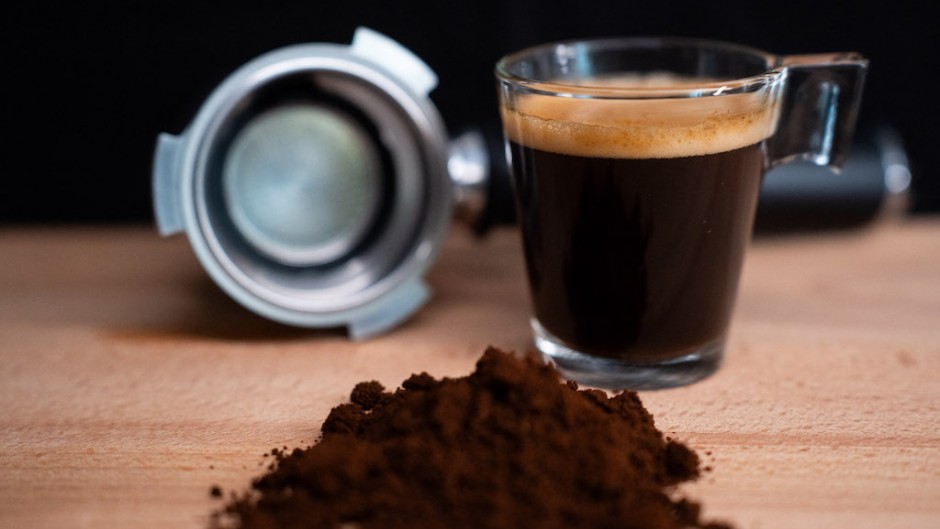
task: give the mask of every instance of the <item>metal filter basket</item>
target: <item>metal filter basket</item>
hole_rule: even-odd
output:
[[[487,174],[488,157],[481,137],[468,136],[449,143],[443,121],[427,94],[438,84],[435,73],[411,52],[383,35],[360,27],[350,46],[320,43],[291,46],[265,54],[235,71],[212,93],[182,135],[160,134],[153,167],[153,197],[158,229],[164,235],[185,232],[202,266],[222,289],[247,308],[272,320],[303,327],[347,327],[350,338],[364,338],[390,329],[422,306],[430,294],[423,276],[435,256],[452,217],[457,195],[479,208]]]

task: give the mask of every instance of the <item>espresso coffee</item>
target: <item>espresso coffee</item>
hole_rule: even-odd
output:
[[[732,311],[746,243],[750,235],[765,158],[762,142],[772,131],[775,112],[754,98],[732,96],[722,101],[637,101],[621,102],[530,98],[502,111],[508,138],[536,325],[558,342],[584,354],[628,360],[636,364],[664,362],[723,342]]]
[[[642,361],[653,361],[721,339],[731,313],[745,244],[753,218],[763,157],[759,144],[715,154],[667,159],[620,159],[571,156],[511,144],[513,163],[527,168],[525,176],[516,179],[525,236],[524,247],[536,318],[544,329],[564,342],[577,343],[581,351],[600,356],[631,355]],[[526,203],[531,196],[540,199]]]

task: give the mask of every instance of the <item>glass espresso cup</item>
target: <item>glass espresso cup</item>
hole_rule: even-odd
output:
[[[838,168],[847,154],[856,118],[867,62],[855,53],[779,56],[736,45],[710,41],[666,38],[624,38],[551,43],[509,55],[497,63],[501,116],[510,159],[534,315],[531,321],[537,349],[570,379],[597,387],[646,389],[684,385],[711,374],[720,365],[733,310],[744,253],[750,237],[762,175],[769,167],[798,158]]]

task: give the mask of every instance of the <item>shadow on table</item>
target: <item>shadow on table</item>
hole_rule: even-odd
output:
[[[115,334],[125,337],[172,337],[206,339],[216,341],[291,341],[315,338],[346,338],[344,328],[317,329],[299,328],[268,320],[248,310],[229,297],[206,276],[191,277],[173,289],[175,295],[171,298],[164,298],[165,303],[157,304],[149,310],[143,311],[137,318],[120,318],[113,327]]]

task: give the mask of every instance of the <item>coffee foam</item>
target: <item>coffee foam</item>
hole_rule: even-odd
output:
[[[670,99],[593,99],[527,94],[516,97],[510,109],[504,101],[501,112],[507,137],[516,143],[541,150],[571,155],[612,158],[674,158],[726,152],[760,142],[772,134],[776,123],[778,103],[769,90],[753,93]],[[646,79],[643,86],[661,87],[661,83]],[[681,82],[670,85],[680,88]]]

